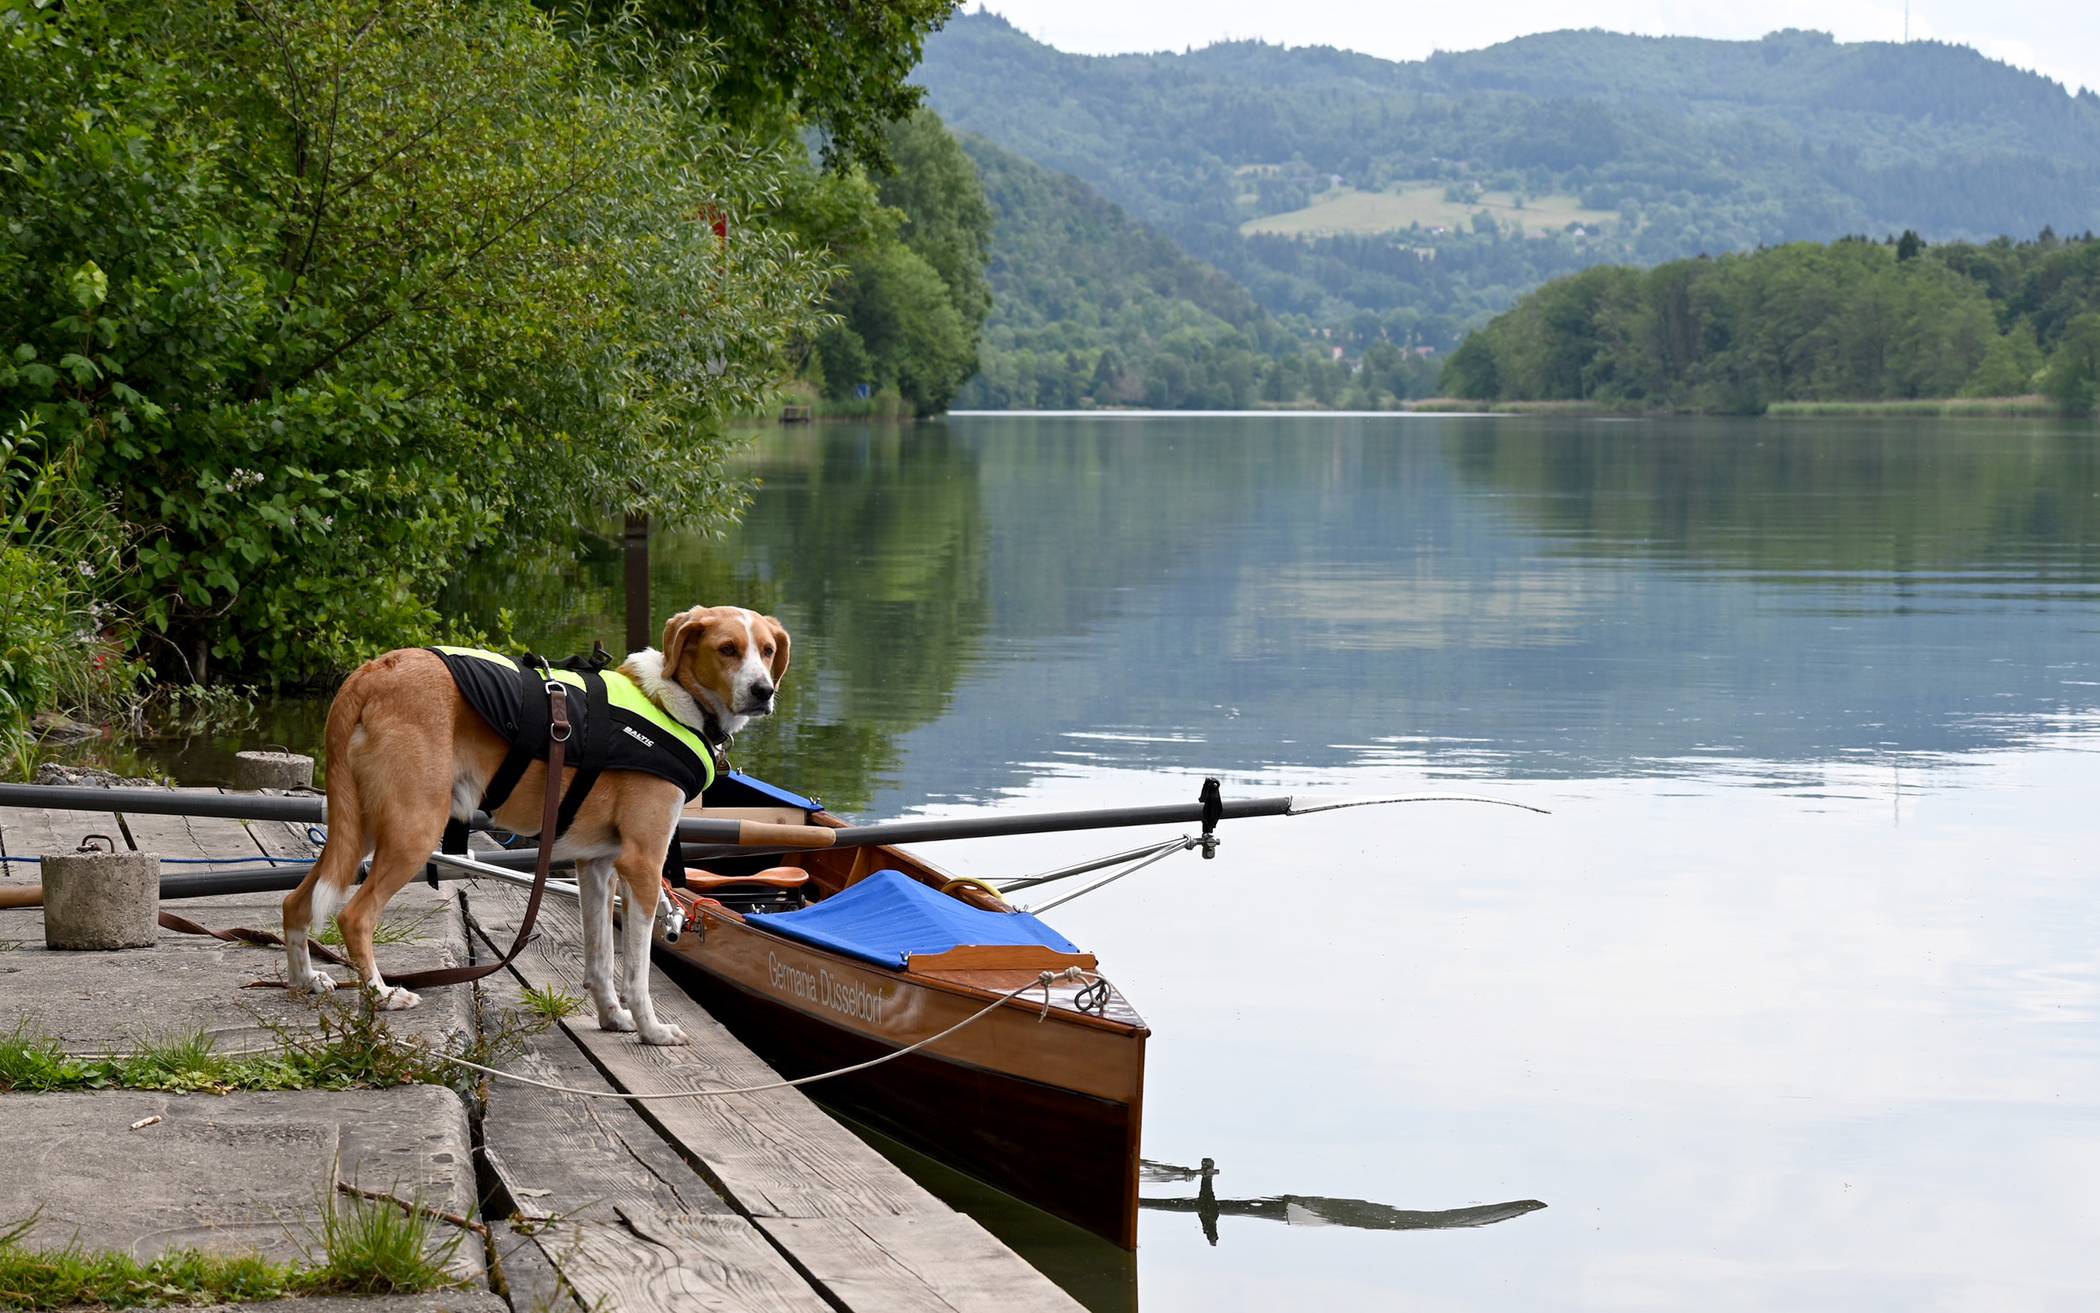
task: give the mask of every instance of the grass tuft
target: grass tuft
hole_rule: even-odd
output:
[[[331,1189],[324,1204],[315,1277],[333,1291],[371,1295],[409,1293],[454,1284],[445,1268],[462,1241],[461,1232],[449,1230],[438,1236],[438,1223],[416,1199],[408,1209],[346,1196]]]
[[[527,986],[521,990],[522,999],[528,1010],[552,1023],[576,1014],[582,1010],[582,999],[551,984],[539,987]]]
[[[435,912],[433,908],[409,920],[390,920],[383,917],[374,929],[372,942],[376,945],[416,943],[423,938],[422,928]],[[327,927],[314,936],[314,941],[333,947],[342,947],[346,944],[338,921],[331,920]]]
[[[184,1093],[246,1090],[339,1089],[425,1083],[445,1085],[469,1094],[478,1076],[394,1035],[381,1014],[358,992],[345,1002],[325,1001],[317,1011],[318,1030],[309,1032],[265,1021],[280,1044],[280,1052],[234,1056],[216,1053],[212,1038],[200,1030],[150,1042],[133,1054],[105,1057],[72,1057],[54,1039],[30,1036],[24,1022],[0,1037],[0,1093],[120,1088]],[[491,1066],[522,1051],[526,1042],[552,1025],[557,1018],[536,1002],[530,1012],[507,1009],[485,1026],[458,1056]]]
[[[120,1308],[253,1302],[294,1296],[336,1294],[377,1295],[425,1291],[459,1284],[446,1268],[464,1239],[462,1231],[438,1231],[438,1217],[419,1202],[369,1203],[331,1188],[324,1192],[320,1225],[303,1265],[278,1264],[257,1255],[224,1256],[186,1248],[143,1261],[119,1252],[89,1252],[74,1241],[59,1249],[33,1249],[23,1242],[38,1220],[35,1215],[0,1230],[0,1310],[41,1310],[80,1305]]]
[[[18,1022],[13,1032],[0,1037],[0,1093],[18,1091],[38,1092],[73,1087],[75,1063],[67,1057],[55,1039],[30,1037],[26,1021]]]

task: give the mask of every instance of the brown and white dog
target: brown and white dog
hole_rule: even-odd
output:
[[[336,983],[312,967],[307,934],[335,917],[360,981],[386,1010],[416,1006],[418,995],[385,983],[373,955],[373,933],[386,902],[421,872],[451,818],[470,815],[507,751],[507,742],[466,702],[439,655],[424,649],[400,649],[370,661],[348,676],[331,708],[326,727],[328,842],[310,874],[283,902],[288,988],[296,993],[325,993]],[[646,1044],[683,1044],[683,1030],[658,1020],[648,993],[650,943],[663,859],[685,801],[679,785],[638,771],[606,770],[555,847],[555,858],[577,861],[587,985],[601,1029],[637,1032]],[[739,607],[695,607],[668,620],[661,647],[631,654],[619,668],[669,715],[704,735],[733,735],[753,717],[768,714],[789,662],[790,636],[777,620]],[[520,836],[536,833],[541,822],[546,765],[533,763],[492,819]],[[617,985],[612,949],[611,899],[618,878],[627,908],[619,936]],[[369,856],[371,874],[351,893],[357,870]]]

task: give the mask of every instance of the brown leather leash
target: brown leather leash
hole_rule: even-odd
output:
[[[426,969],[389,978],[387,984],[412,991],[472,982],[497,972],[512,963],[530,941],[551,867],[562,800],[562,774],[571,730],[565,684],[550,678],[545,685],[549,701],[549,745],[540,843],[527,904],[512,944],[501,959],[484,964]],[[175,931],[264,946],[283,946],[284,940],[274,933],[250,928],[214,930],[164,910],[159,915],[159,925]],[[309,944],[309,953],[335,965],[354,965],[325,945]],[[256,980],[242,988],[287,988],[283,980]]]

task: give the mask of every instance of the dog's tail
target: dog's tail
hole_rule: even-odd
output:
[[[286,901],[287,930],[293,917],[301,911],[296,902],[304,894],[307,905],[303,923],[315,933],[325,928],[351,895],[359,868],[372,851],[372,839],[355,769],[357,737],[362,733],[361,721],[366,699],[366,667],[354,673],[342,686],[326,719],[325,740],[330,768],[327,777],[327,839],[322,852],[300,888]]]

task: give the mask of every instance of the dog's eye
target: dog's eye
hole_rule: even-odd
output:
[[[761,656],[763,660],[770,661],[774,654],[775,649],[770,646],[766,646],[761,649]]]
[[[738,648],[734,642],[725,642],[719,646],[719,650],[723,655],[733,657],[737,655]]]

